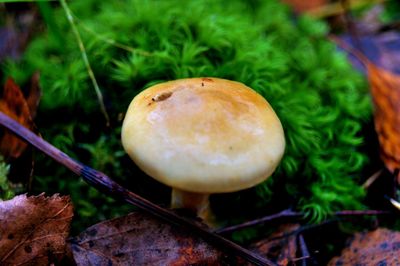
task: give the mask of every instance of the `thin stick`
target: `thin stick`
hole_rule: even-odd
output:
[[[362,188],[366,190],[367,189],[379,178],[377,177],[380,177],[383,172],[383,169],[381,169],[379,170],[372,175],[366,180],[362,186]]]
[[[301,260],[301,265],[303,266],[307,266],[307,259],[311,258],[310,257],[310,253],[309,252],[303,236],[302,234],[299,234],[298,238],[301,254],[302,256],[300,260]]]
[[[331,224],[332,223],[337,222],[343,220],[343,218],[331,218],[333,219],[328,219],[318,224],[308,224],[301,227],[293,231],[285,233],[282,235],[270,238],[269,241],[272,241],[280,239],[289,237],[294,235],[298,235],[303,232],[314,229],[315,228]]]
[[[231,233],[235,231],[247,228],[265,223],[273,220],[280,219],[286,217],[290,217],[299,218],[304,217],[304,214],[299,212],[294,212],[290,210],[285,210],[278,213],[253,220],[245,222],[240,224],[222,228],[215,230],[216,233],[220,234],[224,234]],[[333,213],[334,216],[356,216],[373,215],[377,215],[392,214],[388,211],[376,210],[344,210]]]
[[[334,42],[340,47],[350,54],[352,54],[357,59],[367,68],[370,63],[369,59],[360,51],[359,51],[339,38],[331,34],[327,37]]]
[[[358,31],[354,22],[354,20],[351,12],[349,8],[350,4],[349,0],[341,0],[340,2],[344,12],[344,19],[347,29],[350,33],[350,36],[352,40],[355,45],[355,48],[363,54],[365,54],[359,35]]]
[[[142,210],[164,220],[169,223],[187,228],[191,232],[193,232],[202,237],[210,243],[218,246],[222,249],[234,256],[239,256],[247,261],[257,265],[275,265],[273,262],[230,241],[216,234],[211,232],[207,229],[199,226],[190,220],[182,217],[169,210],[163,208],[145,199],[121,186],[103,173],[93,169],[79,162],[72,159],[67,155],[36,135],[32,132],[2,112],[0,112],[0,124],[2,125],[53,159],[84,179],[88,183],[92,185],[96,188],[109,194],[115,198],[123,200],[137,207]]]
[[[380,215],[384,215],[393,214],[393,213],[389,211],[377,210],[342,210],[344,211],[339,211],[334,213],[335,216],[369,216]]]
[[[139,54],[143,56],[154,56],[154,54],[150,52],[142,50],[123,44],[118,42],[113,39],[108,38],[97,33],[88,27],[81,21],[72,13],[71,13],[79,23],[78,26],[79,26],[85,31],[92,35],[96,38],[109,44],[118,48],[132,53]]]
[[[224,234],[229,233],[246,228],[247,228],[267,222],[285,217],[296,217],[296,218],[304,216],[304,214],[296,212],[294,212],[290,210],[283,210],[281,212],[250,221],[235,225],[215,230],[215,233],[220,234]]]
[[[79,32],[75,24],[73,16],[65,0],[60,0],[60,2],[66,14],[67,19],[70,24],[71,27],[79,46],[83,60],[87,69],[89,76],[91,80],[96,93],[101,110],[105,118],[107,126],[111,125],[110,124],[110,120],[104,104],[103,96],[99,87],[93,71],[89,62],[85,47],[83,43]]]
[[[340,3],[332,1],[327,4],[312,9],[305,12],[306,14],[315,18],[323,18],[341,15],[344,11]],[[386,0],[351,0],[348,7],[350,9],[358,9],[364,6],[374,4],[378,4],[383,2]]]

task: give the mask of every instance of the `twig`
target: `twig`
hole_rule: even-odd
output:
[[[335,216],[369,216],[380,215],[384,215],[393,214],[393,213],[389,211],[377,210],[342,210],[344,211],[339,211],[334,213]]]
[[[290,210],[285,210],[278,213],[271,215],[267,216],[240,224],[222,228],[215,230],[216,233],[220,234],[224,234],[231,233],[235,231],[262,224],[273,220],[282,218],[287,217],[293,217],[297,218],[304,217],[304,213],[298,212],[294,212]],[[354,216],[375,215],[392,214],[392,212],[379,210],[344,210],[333,213],[333,215],[338,217],[343,216]]]
[[[366,180],[362,186],[362,188],[366,190],[367,189],[371,186],[371,184],[375,182],[378,178],[379,177],[380,177],[383,171],[383,169],[381,169],[379,170],[372,175]]]
[[[392,198],[388,197],[390,196],[385,195],[385,198],[389,200],[392,205],[399,210],[400,210],[400,203]]]
[[[344,11],[340,3],[336,2],[331,2],[331,3],[318,7],[312,9],[305,12],[306,14],[315,18],[324,18],[334,16],[341,15]],[[364,7],[362,6],[373,4],[371,3],[378,4],[383,2],[386,0],[352,0],[354,1],[350,1],[348,9],[356,9]]]
[[[217,245],[222,249],[234,256],[239,256],[247,261],[257,265],[276,265],[266,258],[252,252],[216,234],[211,232],[207,229],[199,226],[192,221],[182,217],[169,210],[163,208],[145,199],[121,186],[103,173],[93,169],[79,162],[74,160],[67,155],[36,135],[32,132],[2,112],[0,112],[0,124],[2,125],[20,137],[76,174],[82,177],[85,181],[98,189],[107,193],[118,199],[122,199],[127,202],[132,204],[144,211],[164,220],[169,223],[184,227],[202,237],[212,244]]]
[[[334,42],[340,47],[347,52],[352,55],[357,59],[366,67],[370,64],[370,60],[360,51],[352,47],[348,44],[339,38],[331,34],[327,37]]]
[[[309,252],[303,236],[302,234],[299,234],[298,239],[301,253],[301,257],[302,256],[300,260],[301,260],[301,265],[303,266],[307,266],[307,259],[311,258],[310,257],[310,253]]]
[[[315,228],[323,226],[336,222],[340,221],[344,218],[331,218],[333,219],[328,219],[318,224],[309,224],[302,226],[299,228],[293,231],[286,233],[285,233],[282,235],[270,238],[269,237],[269,241],[272,241],[280,239],[289,237],[294,235],[298,235],[303,232],[314,229]]]
[[[354,20],[352,14],[350,10],[350,1],[348,0],[340,0],[341,5],[344,11],[344,15],[345,23],[347,28],[350,33],[350,36],[352,40],[355,45],[355,48],[363,54],[365,54],[359,35],[358,31],[354,22]]]
[[[267,216],[240,224],[222,228],[215,230],[215,233],[220,234],[224,234],[236,231],[242,229],[265,223],[266,222],[278,219],[285,217],[300,217],[304,216],[304,214],[296,212],[294,212],[290,210],[284,210],[280,212],[272,215]]]
[[[66,14],[67,19],[71,27],[79,46],[83,60],[87,69],[89,76],[91,80],[96,93],[101,110],[105,118],[107,126],[111,125],[110,124],[110,120],[104,103],[103,96],[99,87],[93,71],[89,62],[85,47],[83,43],[79,32],[75,24],[74,19],[68,6],[65,0],[60,0],[60,2]]]
[[[123,44],[118,42],[113,39],[111,39],[97,33],[88,27],[81,21],[72,13],[71,13],[79,23],[78,26],[79,26],[85,31],[92,35],[96,38],[109,44],[118,48],[132,53],[139,54],[143,56],[154,56],[154,54],[150,52],[142,50]]]

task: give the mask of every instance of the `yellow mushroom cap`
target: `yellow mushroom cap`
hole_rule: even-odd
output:
[[[241,83],[217,78],[193,78],[171,81],[153,86],[141,92],[132,100],[125,117],[122,128],[122,143],[127,153],[138,166],[146,173],[157,180],[172,187],[187,191],[201,193],[213,193],[232,192],[251,187],[263,181],[271,175],[279,163],[284,153],[285,143],[282,126],[274,111],[264,98],[248,87]]]

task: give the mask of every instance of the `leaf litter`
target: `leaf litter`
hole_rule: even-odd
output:
[[[394,231],[384,228],[379,228],[373,231],[356,233],[346,249],[342,250],[340,257],[336,257],[331,260],[328,265],[334,266],[345,265],[400,265],[400,232]]]
[[[163,223],[147,214],[136,212],[128,215],[99,223],[88,228],[79,235],[70,240],[71,249],[77,265],[176,265],[229,265],[227,261],[228,259],[222,252],[216,249],[200,238],[191,233],[170,224]],[[238,261],[233,262],[237,265]]]
[[[279,265],[285,266],[296,260],[297,245],[296,240],[297,236],[295,234],[287,236],[285,235],[292,233],[301,227],[299,224],[282,224],[271,236],[266,239],[261,240],[251,245],[251,250],[255,251],[275,261]]]
[[[69,235],[70,225],[73,215],[73,207],[69,196],[54,195],[48,198],[43,194],[36,196],[19,195],[8,201],[0,201],[0,265],[47,265],[61,261],[67,253],[66,237]]]
[[[31,114],[30,110],[34,110],[34,102],[40,101],[32,99],[29,106],[22,92],[19,87],[12,78],[8,78],[4,86],[3,95],[0,101],[0,111],[1,111],[16,120],[27,128],[31,130],[35,128]],[[27,143],[21,140],[13,134],[5,130],[0,141],[0,149],[3,156],[7,158],[19,158],[26,149],[28,145]],[[34,90],[38,90],[38,86],[33,86]]]
[[[374,114],[375,128],[379,139],[381,159],[382,159],[386,167],[393,173],[398,169],[400,169],[400,76],[393,73],[382,68],[380,68],[371,63],[367,64],[368,76],[370,83],[370,88],[375,108]],[[400,183],[400,175],[398,175],[397,182]]]

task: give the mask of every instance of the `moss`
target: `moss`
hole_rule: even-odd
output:
[[[273,177],[252,190],[234,195],[239,210],[269,210],[275,206],[292,207],[306,212],[313,221],[319,221],[332,211],[362,208],[363,191],[359,185],[360,174],[368,159],[360,150],[364,144],[361,129],[371,116],[371,108],[363,78],[351,68],[344,55],[339,53],[334,45],[326,40],[327,26],[323,23],[306,17],[294,18],[286,7],[275,1],[214,1],[208,0],[186,1],[103,1],[71,1],[70,7],[78,19],[78,26],[88,50],[88,55],[105,98],[115,129],[112,133],[102,126],[101,114],[78,48],[62,10],[55,8],[52,27],[63,33],[61,42],[60,35],[45,31],[31,43],[21,61],[5,63],[3,70],[23,83],[36,68],[41,71],[41,85],[44,91],[38,123],[44,137],[84,162],[91,164],[126,183],[138,185],[139,181],[129,179],[130,172],[120,168],[126,166],[119,141],[120,117],[133,97],[140,91],[156,82],[194,76],[212,76],[240,81],[255,89],[269,101],[281,119],[286,134],[287,148],[283,161]],[[90,189],[78,182],[64,179],[64,189],[58,182],[53,189],[60,189],[66,193],[72,189],[81,191],[77,200],[90,205],[93,197],[87,197]],[[46,170],[38,174],[37,190],[49,190],[49,176],[57,176],[59,181],[69,175],[63,170],[56,173]],[[151,197],[155,196],[145,191],[146,185],[132,188]],[[88,209],[78,204],[77,210],[85,216]],[[68,117],[60,120],[53,115],[67,113]],[[95,211],[97,216],[104,216],[104,209]],[[126,45],[123,50],[110,42]],[[142,182],[142,173],[135,173]]]
[[[3,200],[7,200],[12,198],[15,196],[15,192],[11,184],[8,180],[8,176],[10,168],[10,166],[5,162],[3,157],[1,155],[0,158],[0,201]]]

